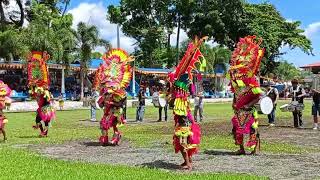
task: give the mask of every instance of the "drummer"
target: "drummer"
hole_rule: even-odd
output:
[[[304,104],[303,99],[306,94],[304,88],[302,88],[299,84],[297,79],[293,79],[291,82],[292,86],[289,91],[291,96],[292,96],[292,104],[296,105],[299,104]],[[293,115],[294,125],[295,128],[303,128],[302,111],[298,110],[294,110],[296,111],[293,111]]]
[[[164,110],[165,116],[165,121],[167,121],[168,112],[167,114],[168,106],[168,94],[167,89],[165,83],[165,81],[161,80],[159,81],[160,85],[158,89],[159,97],[161,98],[165,98],[166,100],[166,105],[163,107],[159,106],[159,117],[158,122],[161,122],[162,120],[162,110]]]
[[[267,86],[267,96],[271,98],[272,101],[274,106],[273,105],[273,109],[272,112],[268,115],[269,125],[270,126],[274,126],[275,120],[275,112],[277,104],[277,102],[279,98],[279,93],[277,89],[277,88],[271,86],[271,83],[268,83]]]

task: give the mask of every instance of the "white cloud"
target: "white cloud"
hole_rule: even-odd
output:
[[[315,34],[320,33],[320,22],[317,22],[313,23],[309,25],[308,26],[305,30],[304,35],[305,35],[309,38],[312,38]]]
[[[111,24],[106,18],[107,12],[107,8],[104,6],[102,2],[98,2],[100,3],[81,3],[76,7],[67,12],[73,15],[73,28],[76,29],[78,23],[80,22],[84,22],[93,25],[97,26],[98,29],[102,38],[110,41],[113,47],[117,47],[117,25],[115,24]],[[133,52],[134,48],[133,44],[134,44],[135,40],[131,38],[127,37],[121,32],[120,33],[120,47],[125,50],[129,52]],[[100,47],[95,50],[104,52],[105,51],[103,47]]]
[[[176,46],[177,38],[177,36],[178,28],[175,28],[173,32],[173,33],[170,38],[170,42],[171,46]],[[182,29],[180,29],[179,43],[180,43],[188,39],[187,33]]]
[[[20,10],[18,4],[13,0],[9,0],[9,4],[4,6],[4,11],[5,17],[8,21],[10,15],[13,15],[14,14],[18,16],[19,19],[20,17]],[[23,27],[27,27],[29,23],[25,18],[24,21]],[[25,7],[26,0],[22,0],[22,5],[24,9]],[[18,15],[17,13],[18,11]],[[17,20],[16,18],[15,20]]]

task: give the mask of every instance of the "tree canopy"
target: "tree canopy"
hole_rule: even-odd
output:
[[[141,65],[161,64],[165,61],[169,64],[173,64],[174,60],[172,54],[176,49],[170,47],[171,36],[176,28],[180,27],[187,32],[188,36],[192,39],[196,36],[207,36],[215,42],[232,50],[240,38],[249,35],[255,35],[263,40],[261,45],[265,48],[266,52],[265,59],[265,73],[269,72],[279,65],[275,60],[286,52],[281,52],[282,46],[288,46],[291,48],[299,48],[304,52],[308,54],[312,54],[312,50],[311,41],[303,34],[304,30],[300,29],[300,21],[289,22],[281,15],[273,5],[267,3],[257,4],[251,4],[241,0],[206,0],[202,1],[186,0],[167,0],[163,1],[151,0],[121,0],[119,6],[112,5],[108,7],[108,19],[113,23],[121,25],[124,33],[128,36],[134,38],[137,42],[138,47],[135,53],[143,55],[143,62],[140,62]]]

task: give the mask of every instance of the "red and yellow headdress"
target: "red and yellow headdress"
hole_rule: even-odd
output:
[[[50,58],[50,55],[45,52],[32,51],[28,58],[28,86],[31,87],[41,87],[48,90],[50,82],[49,79],[48,70],[46,61]]]
[[[260,87],[259,83],[256,77],[259,70],[261,61],[264,54],[264,49],[261,49],[260,46],[262,40],[256,40],[256,36],[248,36],[244,38],[241,38],[237,45],[237,46],[233,53],[231,58],[230,65],[229,74],[231,82],[231,90],[235,93],[237,98],[234,104],[237,109],[241,108],[249,102],[253,100],[263,92]]]
[[[0,80],[0,96],[10,96],[11,94],[11,90],[8,86],[8,85],[4,83],[4,82]]]
[[[40,94],[44,94],[48,100],[49,98],[50,100],[50,94],[48,91],[50,84],[48,70],[46,61],[50,58],[50,55],[45,52],[32,51],[29,55],[28,60],[28,86],[30,89],[29,93],[32,95],[36,94],[34,93]]]
[[[128,63],[134,60],[129,56],[127,52],[121,49],[113,49],[103,56],[104,64],[101,65],[96,72],[95,82],[94,85],[96,88],[99,87],[103,94],[106,93],[115,94],[122,97],[125,96],[125,88],[127,88],[131,80],[132,74],[132,69],[130,65]]]
[[[172,105],[172,101],[173,103],[173,109],[175,114],[181,116],[187,116],[190,111],[189,103],[188,99],[189,95],[189,89],[191,82],[192,84],[193,76],[193,72],[196,68],[196,63],[200,63],[200,57],[204,57],[200,51],[200,47],[201,45],[207,37],[206,37],[199,39],[196,37],[194,41],[189,43],[188,47],[185,53],[185,54],[177,66],[174,72],[169,73],[168,77],[171,84],[171,88],[173,88],[170,101]]]
[[[260,66],[261,60],[264,54],[264,49],[260,49],[260,45],[262,41],[261,39],[257,40],[255,36],[248,36],[244,38],[241,38],[237,45],[236,49],[233,52],[232,57],[230,63],[230,69],[229,71],[232,79],[252,78],[256,75]]]

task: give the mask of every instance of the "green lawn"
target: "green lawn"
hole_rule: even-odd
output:
[[[39,144],[44,143],[48,144],[61,143],[65,141],[83,139],[97,139],[99,135],[100,131],[85,119],[89,119],[89,110],[76,110],[72,111],[59,111],[57,114],[57,120],[53,123],[47,138],[38,138],[38,131],[34,131],[31,127],[34,122],[35,113],[5,113],[10,122],[6,126],[9,142],[0,144],[0,169],[1,179],[8,177],[8,179],[29,179],[33,178],[38,179],[57,179],[62,177],[65,179],[100,179],[117,175],[121,179],[195,179],[260,179],[257,177],[244,175],[220,174],[193,174],[189,175],[173,173],[155,169],[139,168],[75,162],[69,162],[45,158],[26,150],[17,149],[12,146],[19,144]],[[232,114],[230,103],[222,103],[218,104],[209,104],[205,106],[206,115],[205,123],[202,123],[203,137],[201,147],[202,150],[211,149],[225,149],[236,150],[237,147],[233,144],[232,136],[230,134],[230,129],[224,125],[230,123],[230,119]],[[166,123],[149,123],[157,120],[157,109],[151,107],[147,107],[145,115],[146,123],[139,124],[131,123],[122,128],[125,139],[131,141],[135,146],[151,147],[155,142],[163,145],[167,148],[169,153],[173,153],[171,145],[173,126],[172,120]],[[289,144],[281,143],[265,142],[264,151],[274,153],[278,152],[287,153],[301,153],[309,150]],[[129,121],[135,119],[135,109],[129,107],[128,112]],[[281,113],[279,122],[284,121],[291,117],[291,113]],[[310,103],[306,103],[306,117],[311,119],[310,112]],[[262,123],[265,123],[265,117],[261,115]],[[98,117],[102,114],[99,111]]]

